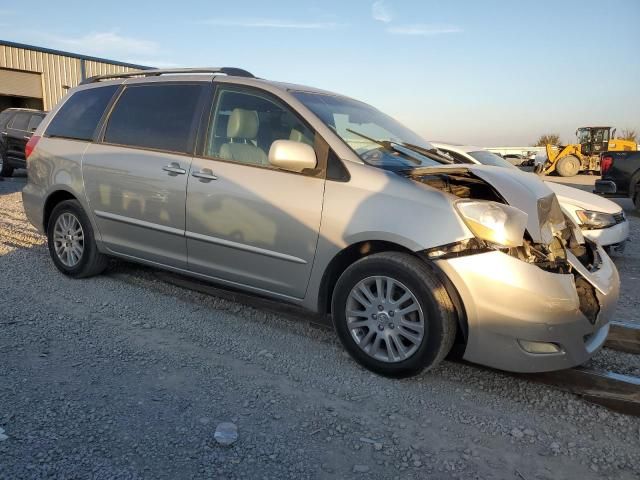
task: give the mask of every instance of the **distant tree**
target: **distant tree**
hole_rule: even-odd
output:
[[[618,138],[625,140],[637,141],[638,135],[636,130],[634,129],[623,129],[619,135],[618,133]]]
[[[542,134],[533,146],[538,146],[536,147],[544,146],[548,144],[556,145],[560,144],[560,135],[556,134]]]

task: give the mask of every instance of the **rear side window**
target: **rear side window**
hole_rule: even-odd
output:
[[[26,113],[17,113],[8,127],[17,130],[22,130],[26,131],[30,117],[30,114]]]
[[[140,85],[127,87],[118,100],[110,116],[104,137],[106,143],[163,150],[181,153],[192,153],[196,131],[197,119],[200,109],[199,100],[204,90],[204,84],[157,84],[155,85]]]
[[[46,130],[45,135],[51,137],[58,137],[90,141],[110,100],[119,87],[117,84],[78,91],[71,96],[63,105],[52,120]]]

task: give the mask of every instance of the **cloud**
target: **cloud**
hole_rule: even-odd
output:
[[[51,35],[46,35],[48,42],[48,46],[64,50],[70,50],[74,52],[103,57],[118,57],[145,56],[153,56],[160,53],[160,46],[155,42],[137,38],[123,36],[114,31],[109,32],[97,32],[78,37],[66,37]]]
[[[377,21],[388,23],[392,21],[393,15],[390,7],[386,4],[385,0],[376,0],[372,5],[372,18]]]
[[[252,28],[290,29],[307,29],[311,30],[324,29],[329,29],[346,26],[335,22],[304,22],[295,20],[277,19],[258,19],[213,19],[205,20],[198,23],[215,26],[229,27]]]
[[[414,25],[401,25],[389,27],[385,30],[389,33],[399,35],[424,36],[433,36],[445,34],[459,33],[463,32],[462,28],[455,26],[444,26],[420,24]]]

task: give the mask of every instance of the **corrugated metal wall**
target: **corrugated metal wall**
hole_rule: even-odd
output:
[[[40,73],[27,72],[14,70],[0,69],[0,91],[5,95],[9,95],[25,97],[42,98],[42,81]]]
[[[0,68],[4,68],[24,71],[41,73],[44,110],[50,110],[67,92],[64,86],[75,87],[82,81],[82,69],[81,62],[85,62],[85,77],[102,74],[127,72],[135,69],[129,67],[89,60],[83,60],[71,57],[4,45],[0,45]],[[2,85],[0,85],[0,94],[2,94]]]
[[[131,71],[132,69],[128,67],[117,65],[113,65],[109,64],[86,60],[85,62],[86,76],[89,77],[97,75],[101,75],[115,73],[123,73]]]

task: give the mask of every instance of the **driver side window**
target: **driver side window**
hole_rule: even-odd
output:
[[[205,156],[241,163],[260,166],[269,166],[268,158],[270,147],[274,141],[284,139],[305,143],[313,147],[314,141],[314,132],[303,124],[291,110],[268,97],[259,93],[222,88],[218,93],[205,148]]]

